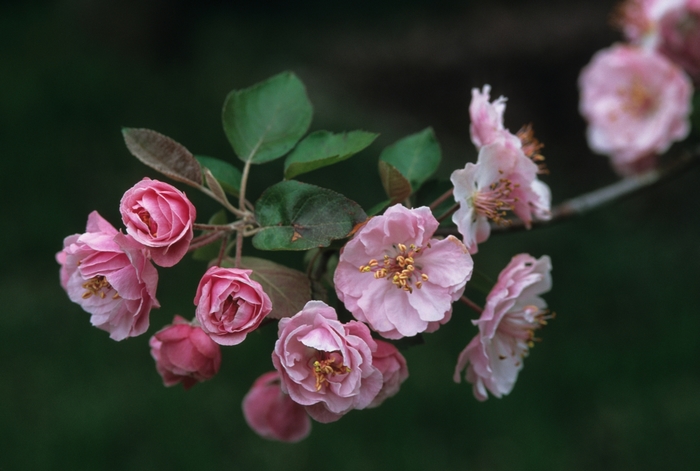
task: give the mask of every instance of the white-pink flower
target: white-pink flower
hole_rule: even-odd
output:
[[[490,101],[490,92],[491,88],[488,84],[483,86],[481,91],[476,88],[472,89],[472,98],[469,109],[470,117],[470,133],[471,139],[477,149],[503,138],[512,143],[515,147],[519,147],[519,140],[508,131],[504,126],[504,115],[506,104],[506,98],[502,96],[492,102]]]
[[[195,384],[212,378],[218,372],[221,361],[220,347],[197,325],[192,324],[180,316],[176,315],[172,324],[166,326],[153,335],[149,341],[152,356],[156,362],[156,368],[163,380],[164,386],[171,386],[181,383],[186,390]]]
[[[487,390],[497,398],[510,393],[513,387],[534,339],[534,332],[547,322],[546,302],[538,295],[551,290],[551,263],[548,255],[537,259],[527,254],[521,254],[514,257],[500,274],[498,280],[488,296],[485,308],[479,319],[472,322],[479,327],[479,332],[460,354],[454,373],[454,381],[460,383],[461,373],[466,367],[465,379],[473,385],[473,392],[476,398],[482,401],[488,399]]]
[[[146,177],[124,193],[120,203],[120,212],[128,234],[147,248],[153,261],[160,266],[169,267],[174,265],[181,260],[186,253],[193,236],[193,224],[196,217],[196,211],[194,206],[182,191],[166,183]]]
[[[371,218],[342,249],[334,277],[335,288],[339,298],[356,319],[368,323],[371,328],[386,338],[395,339],[433,331],[450,319],[453,302],[460,297],[472,272],[473,262],[466,248],[457,238],[450,236],[444,239],[431,238],[439,224],[427,207],[408,209],[400,205],[393,205],[382,215]]]
[[[248,424],[256,433],[264,438],[293,443],[301,440],[308,436],[311,430],[311,421],[304,407],[293,401],[289,395],[282,392],[279,372],[271,371],[259,377],[254,383],[242,401],[242,407],[245,419]]]
[[[476,165],[468,162],[463,169],[454,170],[450,178],[454,188],[453,197],[461,207],[452,215],[452,219],[463,237],[463,241],[470,253],[477,253],[479,244],[487,240],[490,234],[490,221],[499,224],[507,224],[509,211],[519,217],[529,229],[533,217],[544,220],[549,219],[551,196],[548,186],[537,179],[538,166],[518,148],[511,146],[503,139],[499,139],[481,148]]]
[[[280,319],[278,327],[278,338],[272,356],[273,363],[280,376],[282,391],[290,395],[293,401],[304,406],[311,417],[320,422],[325,423],[336,421],[351,410],[367,408],[383,386],[382,374],[372,363],[372,358],[377,346],[366,325],[354,320],[343,325],[338,319],[335,310],[321,301],[309,301],[301,311],[292,317]]]
[[[202,328],[215,342],[221,345],[230,346],[240,344],[246,338],[247,334],[256,329],[272,309],[272,304],[270,299],[258,282],[250,278],[251,270],[212,266],[204,274],[198,285],[194,301],[196,308],[196,317]]]
[[[632,46],[618,44],[596,53],[590,63],[583,69],[579,79],[581,92],[580,111],[588,122],[587,136],[589,145],[595,152],[610,156],[615,169],[623,175],[637,173],[648,169],[654,162],[656,156],[666,151],[673,142],[684,139],[689,132],[690,101],[693,89],[690,80],[682,70],[660,54]]]
[[[91,314],[91,324],[110,333],[110,338],[120,340],[142,334],[148,329],[150,309],[160,307],[155,297],[158,279],[157,271],[143,253],[143,247],[127,235],[120,233],[94,210],[88,217],[86,233],[69,236],[64,241],[64,249],[55,256],[61,266],[60,273],[61,284],[72,301],[78,304],[87,312]]]
[[[382,388],[372,402],[368,407],[371,408],[377,407],[382,404],[385,400],[397,394],[401,385],[409,376],[406,360],[396,347],[392,344],[381,340],[376,340],[377,345],[377,349],[373,354],[373,365],[382,373],[383,379],[383,383]]]

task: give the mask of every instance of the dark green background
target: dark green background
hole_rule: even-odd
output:
[[[544,144],[555,203],[616,180],[605,159],[586,150],[583,121],[577,114],[577,75],[594,52],[619,38],[607,23],[615,1],[536,1],[442,2],[436,7],[428,1],[280,2],[230,5],[225,2],[76,0],[48,3],[5,2],[0,8],[0,142],[2,146],[2,205],[0,311],[0,470],[305,469],[507,470],[692,469],[700,460],[699,255],[700,210],[697,169],[666,185],[573,221],[527,233],[493,236],[475,258],[478,268],[494,277],[515,253],[549,254],[553,261],[554,290],[545,297],[558,317],[542,332],[510,397],[477,403],[468,384],[455,385],[451,378],[457,355],[475,333],[469,309],[456,305],[452,321],[406,353],[411,375],[399,394],[376,410],[354,411],[333,425],[314,424],[312,435],[296,446],[260,440],[244,423],[239,405],[254,378],[271,369],[270,352],[277,333],[272,325],[251,336],[243,345],[224,349],[222,369],[216,379],[187,390],[163,387],[148,351],[147,337],[178,314],[192,316],[194,291],[205,266],[190,260],[160,272],[158,297],[163,307],[152,312],[150,334],[118,343],[88,324],[89,317],[61,291],[54,257],[66,235],[84,231],[87,214],[95,209],[119,227],[118,203],[123,192],[145,176],[158,177],[130,156],[122,141],[120,127],[149,127],[172,137],[196,153],[233,159],[219,120],[224,95],[289,68],[306,83],[316,114],[311,128],[337,131],[360,129],[382,133],[369,149],[327,172],[320,171],[299,179],[339,190],[368,208],[383,197],[375,167],[382,147],[432,124],[444,151],[441,178],[476,156],[468,135],[470,89],[490,82],[494,94],[509,97],[505,123],[512,131],[531,121]],[[283,176],[280,161],[252,169],[250,197]],[[203,222],[217,205],[188,189]],[[299,267],[301,254],[279,259]]]

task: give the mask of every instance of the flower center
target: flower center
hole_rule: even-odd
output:
[[[418,247],[411,243],[408,247],[404,244],[400,243],[393,246],[397,253],[393,258],[385,254],[381,267],[378,259],[371,259],[368,264],[359,267],[360,272],[366,273],[370,272],[374,273],[374,279],[386,278],[391,281],[394,285],[412,294],[413,290],[412,283],[417,289],[421,288],[423,282],[429,279],[427,274],[421,273],[421,267],[415,264],[415,257],[421,253],[427,248],[431,248],[429,243],[424,247]]]
[[[539,174],[550,174],[544,162],[545,158],[539,151],[545,146],[534,136],[534,131],[531,124],[527,124],[518,131],[516,135],[521,141],[523,153],[537,165]]]
[[[114,289],[104,276],[98,275],[83,283],[82,286],[86,290],[82,296],[83,299],[87,299],[94,295],[98,296],[102,299],[104,299],[107,291]],[[112,297],[112,299],[118,299],[119,295],[115,289],[115,293]]]
[[[157,237],[157,232],[158,226],[156,222],[152,220],[150,214],[146,209],[140,207],[135,211],[140,220],[147,226],[149,233],[152,237]]]
[[[628,88],[621,88],[617,91],[622,100],[622,108],[625,112],[637,117],[642,117],[650,113],[655,108],[655,101],[653,95],[649,89],[643,84],[639,78],[634,77],[631,84]]]
[[[493,221],[497,224],[506,225],[510,223],[505,217],[508,211],[513,211],[518,198],[509,196],[519,185],[512,183],[508,178],[502,178],[493,183],[485,190],[475,190],[468,202],[473,206],[476,213],[485,216]]]
[[[318,392],[324,384],[329,385],[328,377],[337,375],[349,373],[351,369],[342,363],[342,356],[337,352],[320,352],[319,350],[317,358],[312,365],[313,372],[316,378],[316,382],[315,387]]]

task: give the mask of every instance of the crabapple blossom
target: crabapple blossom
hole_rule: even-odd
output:
[[[595,152],[610,156],[615,169],[622,175],[639,173],[653,166],[657,155],[666,151],[673,142],[684,139],[689,132],[690,101],[693,89],[690,80],[682,70],[660,54],[632,46],[616,44],[595,54],[590,63],[583,69],[579,79],[581,92],[580,111],[588,122],[587,136],[589,145]]]
[[[475,88],[472,89],[472,98],[469,109],[470,117],[470,133],[471,139],[475,146],[479,149],[502,138],[515,147],[520,147],[519,139],[504,128],[504,115],[506,104],[506,98],[502,96],[490,103],[490,85],[484,85],[482,90]]]
[[[393,205],[382,215],[371,218],[342,249],[334,277],[335,288],[339,298],[356,319],[369,324],[371,328],[386,338],[396,339],[421,333],[434,331],[450,319],[453,302],[459,299],[472,272],[473,262],[464,244],[452,236],[442,239],[431,238],[439,224],[428,207],[408,209],[400,205]]]
[[[487,297],[485,308],[478,320],[472,322],[479,327],[479,332],[459,355],[453,378],[458,384],[461,380],[461,372],[466,368],[465,380],[473,384],[473,393],[478,400],[483,401],[487,399],[487,390],[497,398],[510,393],[521,369],[523,360],[535,340],[534,332],[547,322],[546,302],[538,295],[551,290],[551,263],[548,255],[537,259],[527,254],[520,254],[515,256],[499,275],[498,280]]]
[[[276,370],[261,375],[254,383],[242,401],[242,407],[245,419],[248,424],[258,435],[269,439],[293,443],[301,440],[308,436],[311,430],[311,421],[304,407],[293,401],[289,395],[282,392],[280,381],[280,375]]]
[[[272,303],[260,284],[249,277],[252,271],[235,268],[225,268],[213,266],[206,271],[199,283],[194,301],[196,308],[196,316],[203,330],[218,344],[228,346],[240,344],[246,337],[248,333],[256,329],[262,321],[272,310]]]
[[[140,335],[148,329],[150,309],[159,306],[155,296],[159,274],[143,253],[143,247],[130,236],[120,233],[94,210],[89,216],[85,233],[72,235],[64,239],[64,249],[56,254],[56,259],[61,266],[60,273],[60,280],[70,299],[91,314],[91,324],[110,333],[110,339],[119,340]]]
[[[377,345],[377,349],[373,354],[373,365],[383,374],[383,383],[382,388],[372,402],[368,407],[371,408],[377,407],[387,399],[398,393],[401,385],[408,377],[408,371],[405,358],[393,344],[380,340],[376,340]]]
[[[479,244],[487,240],[490,234],[490,221],[500,224],[507,224],[507,212],[511,211],[523,221],[529,229],[533,217],[545,220],[551,217],[549,213],[551,197],[549,187],[537,178],[538,166],[519,149],[507,144],[505,140],[501,138],[481,148],[476,164],[467,163],[464,169],[455,170],[450,178],[454,188],[453,197],[460,205],[458,210],[452,215],[452,219],[463,237],[463,241],[470,253],[477,253]]]
[[[147,247],[151,257],[156,264],[165,267],[173,266],[181,260],[187,251],[193,236],[193,224],[196,217],[196,211],[194,206],[182,191],[166,183],[146,177],[124,193],[120,203],[120,210],[127,233],[140,243]]]
[[[363,409],[369,406],[382,388],[382,373],[373,364],[373,355],[377,347],[366,325],[356,321],[343,324],[338,320],[335,310],[321,301],[309,301],[300,312],[290,318],[280,319],[278,327],[278,337],[272,356],[273,363],[280,376],[282,392],[289,394],[293,401],[304,406],[311,417],[320,422],[325,423],[336,421],[352,409]]]
[[[165,327],[153,335],[149,341],[152,356],[156,363],[156,369],[161,376],[165,386],[172,386],[181,383],[186,390],[198,382],[210,379],[218,372],[221,361],[220,347],[197,325],[192,324],[180,316],[175,315],[172,324]]]

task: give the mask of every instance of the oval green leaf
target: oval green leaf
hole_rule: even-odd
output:
[[[241,257],[241,267],[252,270],[251,278],[261,284],[265,293],[269,296],[272,303],[272,311],[266,316],[269,318],[278,319],[292,316],[301,311],[307,302],[311,300],[311,284],[307,276],[302,272],[268,260],[254,257]]]
[[[336,134],[326,131],[317,131],[304,138],[288,156],[285,161],[285,179],[291,179],[301,174],[345,160],[369,146],[379,134],[357,130],[351,132]]]
[[[128,150],[143,163],[174,180],[182,182],[198,188],[202,186],[202,175],[199,163],[189,151],[182,145],[170,138],[152,130],[136,128],[123,128],[122,132]]]
[[[390,199],[390,204],[394,204],[404,200],[410,196],[412,192],[412,188],[409,182],[397,169],[387,162],[380,160],[379,163],[379,171],[381,181],[387,195]]]
[[[396,168],[410,184],[413,191],[418,190],[423,183],[437,170],[441,159],[441,150],[431,127],[418,133],[410,135],[385,148],[380,155],[380,160],[389,164]]]
[[[258,164],[273,160],[282,156],[291,150],[308,129],[312,116],[312,107],[302,82],[291,72],[284,72],[249,88],[230,92],[225,101],[222,114],[224,131],[238,157],[243,161]]]
[[[355,225],[366,220],[367,216],[358,204],[336,192],[301,182],[292,180],[280,182],[267,189],[255,204],[255,217],[262,229],[253,237],[253,245],[259,250],[307,250],[312,248],[328,246],[332,240],[345,238],[351,233]]]

